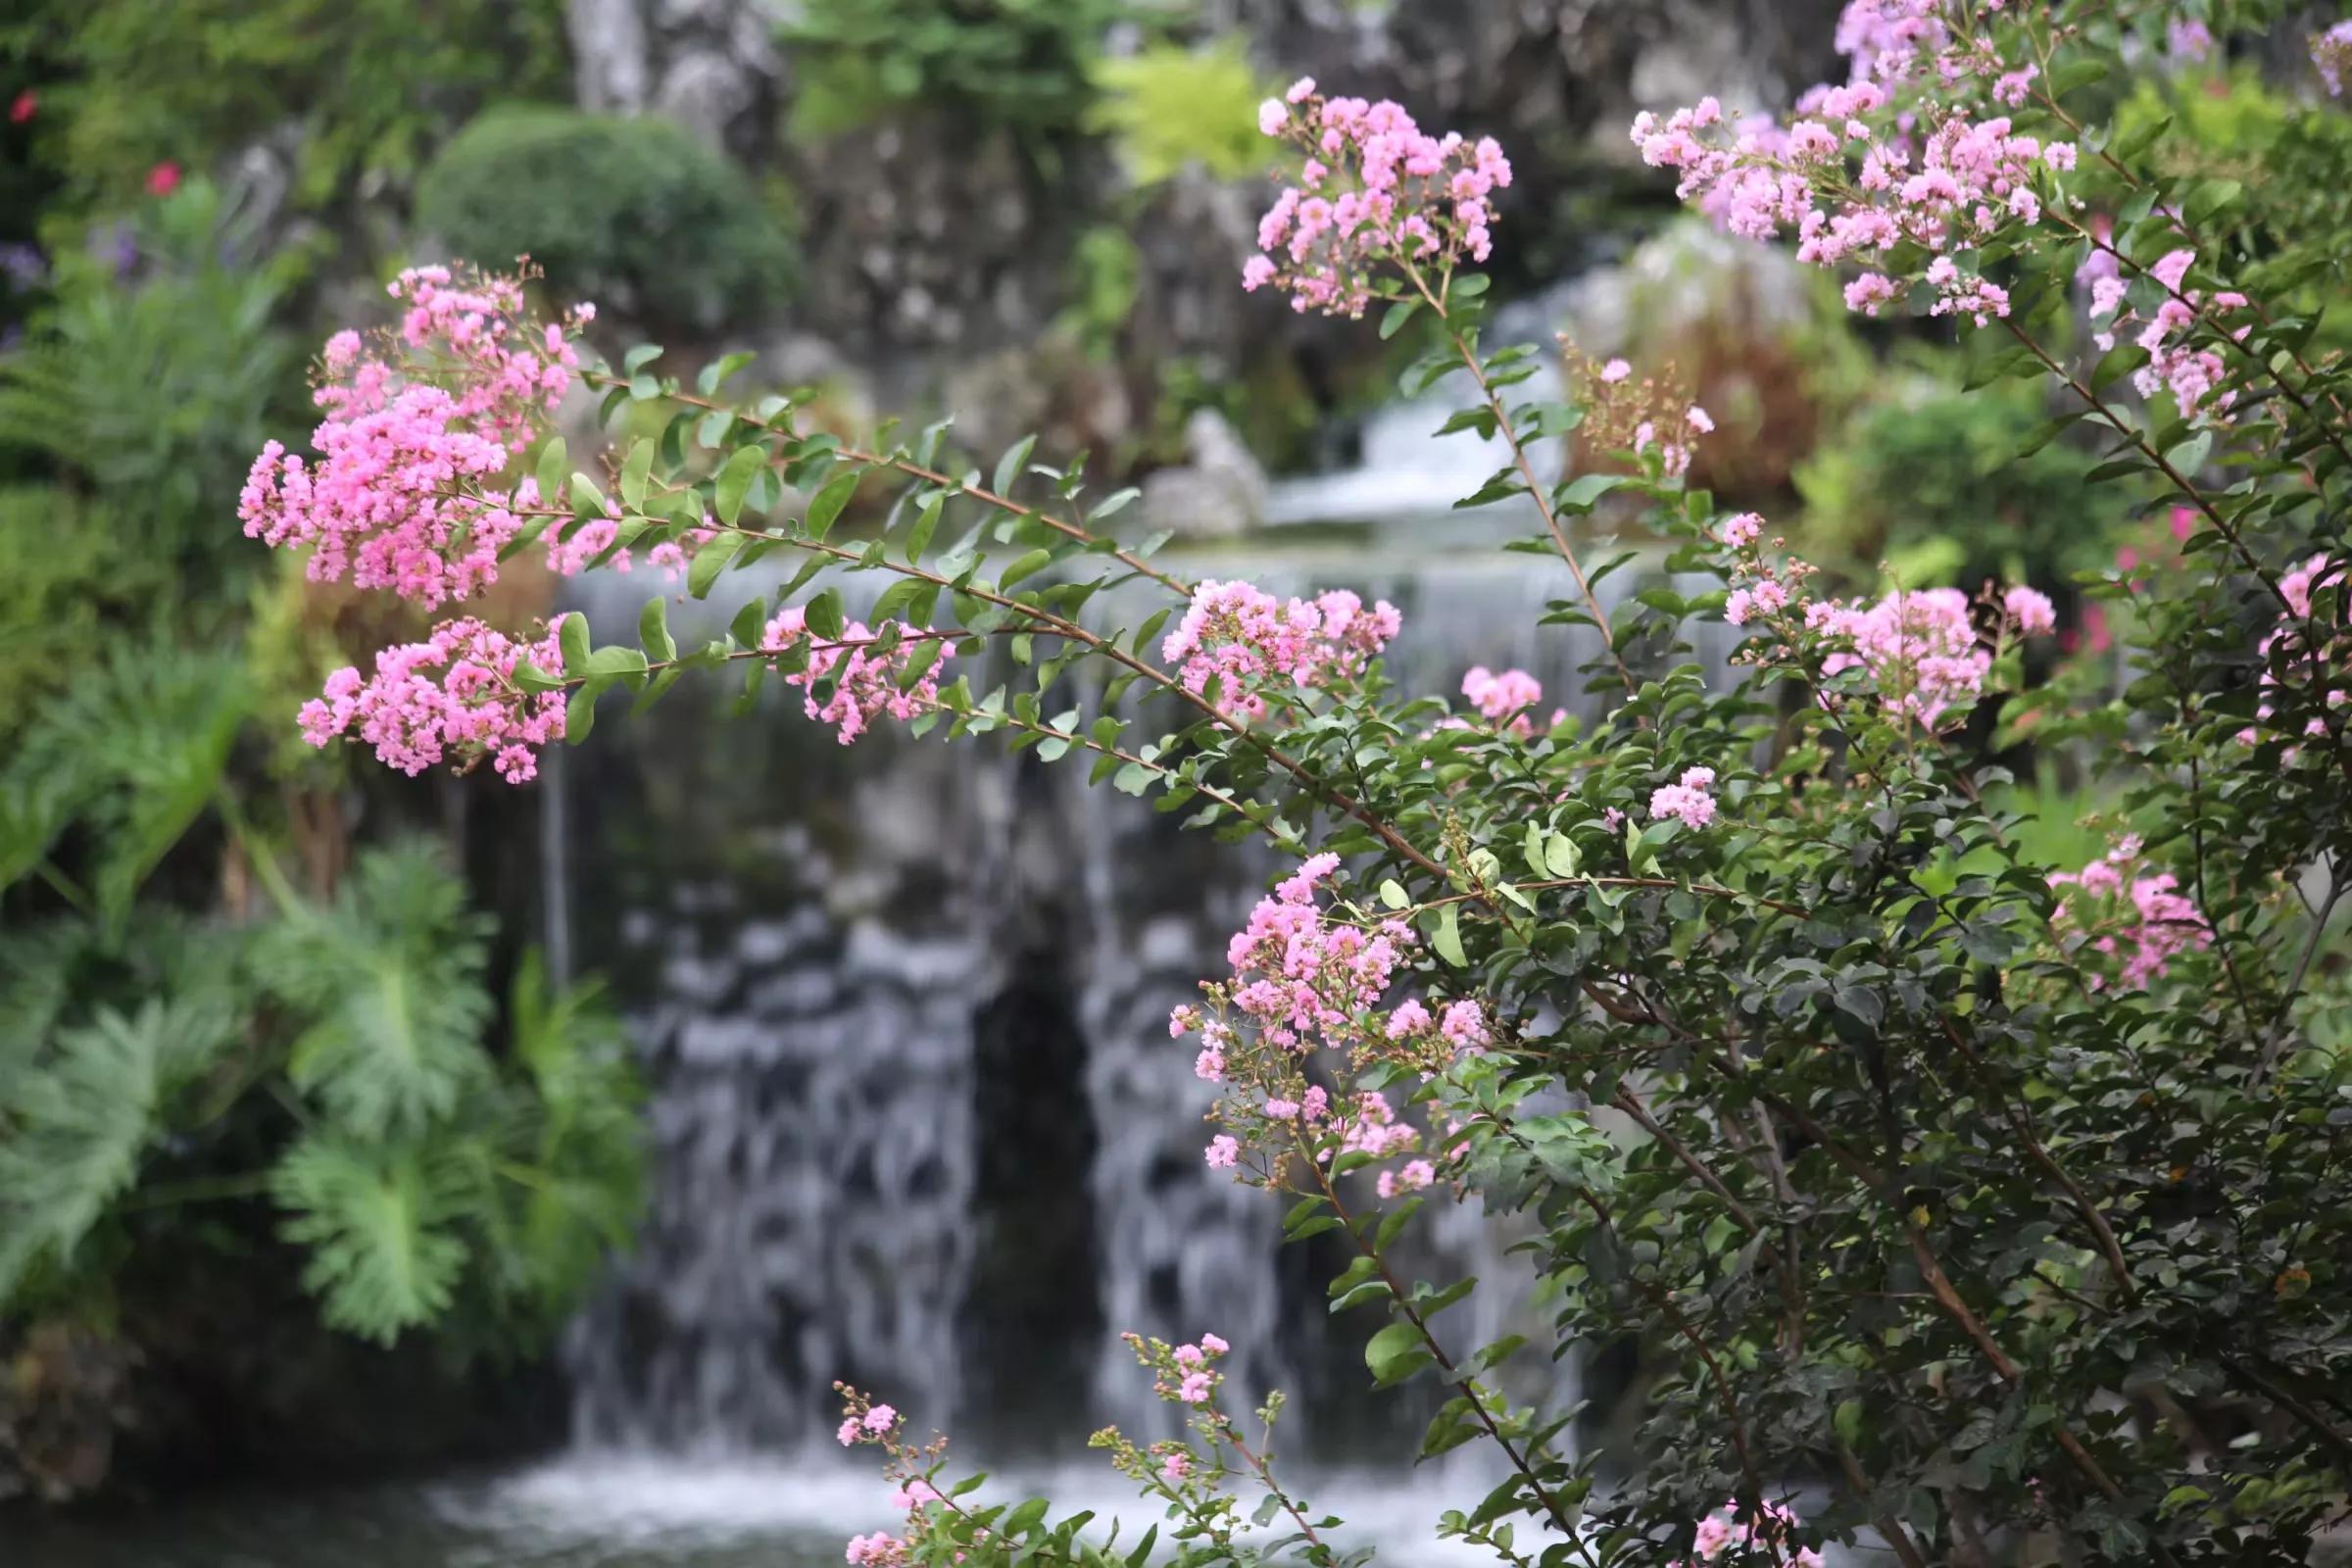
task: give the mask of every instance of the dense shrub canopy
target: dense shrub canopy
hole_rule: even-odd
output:
[[[518,107],[490,112],[466,127],[434,160],[418,186],[416,224],[453,254],[510,260],[527,254],[556,289],[592,295],[652,321],[699,329],[757,318],[786,297],[795,278],[794,251],[780,221],[744,172],[667,120],[592,115],[564,109]]]

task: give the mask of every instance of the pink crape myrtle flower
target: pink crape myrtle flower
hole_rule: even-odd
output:
[[[2114,980],[2127,990],[2143,990],[2170,971],[2171,962],[2182,953],[2209,947],[2212,930],[2193,902],[2181,893],[2173,874],[2136,875],[2143,848],[2137,836],[2127,836],[2115,842],[2106,855],[2076,872],[2052,873],[2047,881],[2061,899],[2052,925],[2062,933],[2082,933],[2090,949],[2115,960]],[[2108,989],[2109,978],[2094,974],[2089,983],[2094,990]]]
[[[407,307],[399,327],[372,346],[356,331],[338,331],[326,344],[315,402],[326,416],[312,433],[317,460],[307,460],[271,440],[253,465],[238,505],[245,532],[275,548],[308,549],[310,578],[390,590],[428,609],[477,594],[497,580],[499,552],[518,533],[528,511],[556,504],[529,481],[506,486],[501,476],[535,439],[573,382],[578,360],[570,339],[590,315],[583,307],[563,325],[534,326],[525,315],[520,281],[511,277],[456,277],[446,267],[408,269],[388,288]]]
[[[2006,590],[2003,599],[2004,611],[2022,634],[2030,636],[2052,635],[2056,629],[2056,614],[2054,607],[2048,596],[2029,586],[2015,585]]]
[[[1226,712],[1254,719],[1268,710],[1263,693],[1287,684],[1298,690],[1325,686],[1358,675],[1400,630],[1400,615],[1384,600],[1367,609],[1358,596],[1346,590],[1326,591],[1312,600],[1279,601],[1249,583],[1208,581],[1200,584],[1182,620],[1162,641],[1162,658],[1175,666],[1185,690],[1200,695],[1217,678]]]
[[[1485,717],[1523,739],[1533,733],[1533,722],[1528,712],[1543,700],[1543,685],[1525,671],[1514,667],[1497,673],[1481,664],[1470,669],[1462,681],[1461,692]]]
[[[1715,818],[1717,804],[1710,792],[1717,776],[1712,768],[1695,766],[1686,770],[1677,782],[1659,787],[1651,796],[1648,812],[1654,819],[1677,818],[1692,830],[1703,828]]]
[[[1633,122],[1632,137],[1646,165],[1679,172],[1678,194],[1735,234],[1760,241],[1792,231],[1800,261],[1827,268],[1860,267],[1843,291],[1848,309],[1872,317],[1924,283],[1931,315],[1964,317],[1981,327],[2011,313],[2008,292],[1978,270],[1978,252],[2044,222],[2057,178],[2077,167],[2077,148],[2020,133],[2006,111],[2024,106],[2039,76],[2034,65],[1988,71],[1976,40],[1951,36],[1934,0],[1855,0],[1839,23],[1838,45],[1854,63],[1848,83],[1816,87],[1802,96],[1788,125],[1750,121],[1734,126],[1712,97],[1663,117],[1645,111]],[[1914,102],[1922,85],[1934,85],[1941,100],[1930,110]]]
[[[884,1532],[876,1532],[870,1535],[852,1537],[848,1542],[845,1556],[846,1562],[858,1568],[902,1568],[907,1560],[906,1544]]]
[[[1292,143],[1303,156],[1298,184],[1284,187],[1261,220],[1257,236],[1260,253],[1244,268],[1245,288],[1273,287],[1290,295],[1296,311],[1359,316],[1373,298],[1375,273],[1390,267],[1414,275],[1443,275],[1463,261],[1484,262],[1491,253],[1494,194],[1512,184],[1512,167],[1494,139],[1423,133],[1407,112],[1395,102],[1320,96],[1311,80],[1301,78],[1283,99],[1267,99],[1257,112],[1260,132]]]
[[[779,655],[806,640],[809,652],[806,667],[785,674],[786,683],[804,690],[808,717],[836,725],[840,745],[853,744],[879,715],[906,720],[932,709],[937,703],[936,667],[952,656],[941,644],[929,672],[903,689],[900,678],[915,660],[932,656],[934,640],[909,624],[895,622],[902,640],[886,655],[872,647],[879,633],[857,621],[846,622],[838,639],[819,638],[808,631],[803,607],[787,607],[766,622],[760,645],[762,652]],[[831,692],[820,703],[817,687],[830,680]]]
[[[526,662],[551,677],[563,674],[563,658],[554,627],[537,643],[518,642],[470,617],[437,624],[426,642],[390,647],[377,654],[372,676],[348,666],[329,675],[321,698],[305,704],[297,716],[306,741],[321,748],[331,737],[354,734],[373,747],[379,760],[412,775],[448,759],[468,768],[488,757],[501,776],[517,785],[536,776],[537,750],[564,734],[564,699],[562,690],[525,692],[514,681],[515,668]]]
[[[1794,1514],[1784,1506],[1767,1500],[1762,1503],[1761,1517],[1754,1525],[1740,1519],[1736,1503],[1726,1503],[1722,1509],[1700,1520],[1693,1531],[1694,1560],[1672,1563],[1668,1568],[1694,1568],[1732,1556],[1770,1551],[1775,1568],[1822,1568],[1823,1560],[1818,1551],[1794,1544],[1794,1532],[1799,1524]]]
[[[1841,640],[1846,646],[1829,655],[1822,665],[1825,675],[1858,667],[1867,671],[1887,708],[1933,729],[1946,714],[1967,710],[1980,694],[1991,662],[1990,653],[1979,644],[1966,594],[1953,588],[1893,592],[1870,607],[1822,603],[1807,606],[1807,624]]]
[[[2347,79],[2352,79],[2352,19],[2335,24],[2311,39],[2311,57],[2329,97],[2343,96]]]

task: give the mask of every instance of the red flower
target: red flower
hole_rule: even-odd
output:
[[[34,117],[38,107],[38,94],[30,88],[20,92],[12,102],[9,111],[9,119],[12,123],[21,124],[26,122]]]
[[[146,176],[145,187],[149,194],[160,197],[169,196],[177,188],[181,180],[181,170],[176,162],[165,161],[154,166]]]

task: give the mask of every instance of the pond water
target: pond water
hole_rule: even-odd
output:
[[[841,1563],[846,1537],[894,1524],[876,1474],[843,1464],[571,1458],[514,1474],[352,1489],[218,1494],[195,1502],[0,1523],[0,1568],[819,1568]],[[1327,1478],[1310,1489],[1317,1504],[1349,1520],[1342,1539],[1379,1545],[1381,1562],[1400,1568],[1441,1568],[1478,1555],[1435,1541],[1430,1524],[1446,1504],[1433,1490],[1344,1476]],[[1133,1542],[1159,1515],[1099,1472],[1074,1469],[991,1485],[989,1497],[1050,1494],[1063,1510],[1085,1507],[1127,1521],[1120,1539]]]

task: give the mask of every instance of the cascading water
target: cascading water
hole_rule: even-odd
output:
[[[567,757],[547,904],[582,961],[614,976],[634,1010],[655,1082],[656,1205],[634,1253],[572,1339],[579,1444],[608,1450],[773,1450],[829,1437],[832,1378],[848,1378],[994,1451],[1064,1451],[1107,1419],[1144,1438],[1173,1429],[1117,1335],[1223,1336],[1237,1348],[1227,1369],[1242,1389],[1287,1388],[1314,1447],[1329,1458],[1395,1454],[1412,1423],[1363,1394],[1359,1329],[1328,1318],[1321,1287],[1337,1261],[1279,1247],[1279,1204],[1203,1167],[1208,1100],[1165,1017],[1212,974],[1273,863],[1262,852],[1217,846],[1142,803],[1027,757],[879,733],[847,750],[797,712],[797,693],[730,722],[685,694]],[[1448,515],[1438,505],[1482,483],[1499,456],[1467,436],[1428,443],[1446,409],[1392,411],[1365,443],[1372,468],[1279,487],[1277,516],[1307,523],[1182,557],[1190,576],[1245,576],[1278,593],[1344,585],[1398,604],[1406,626],[1387,664],[1406,690],[1452,692],[1470,664],[1526,666],[1571,711],[1588,707],[1577,668],[1599,651],[1592,629],[1539,625],[1546,605],[1573,591],[1559,563],[1494,547],[1534,520],[1507,508]],[[1486,1276],[1461,1328],[1498,1334],[1514,1308],[1493,1228],[1468,1209],[1428,1227],[1430,1277]],[[645,585],[585,604],[602,636],[625,637]],[[678,612],[680,638],[715,633],[722,612],[689,603]],[[1443,474],[1402,467],[1453,448]],[[1608,600],[1636,587],[1630,571],[1608,579]]]

